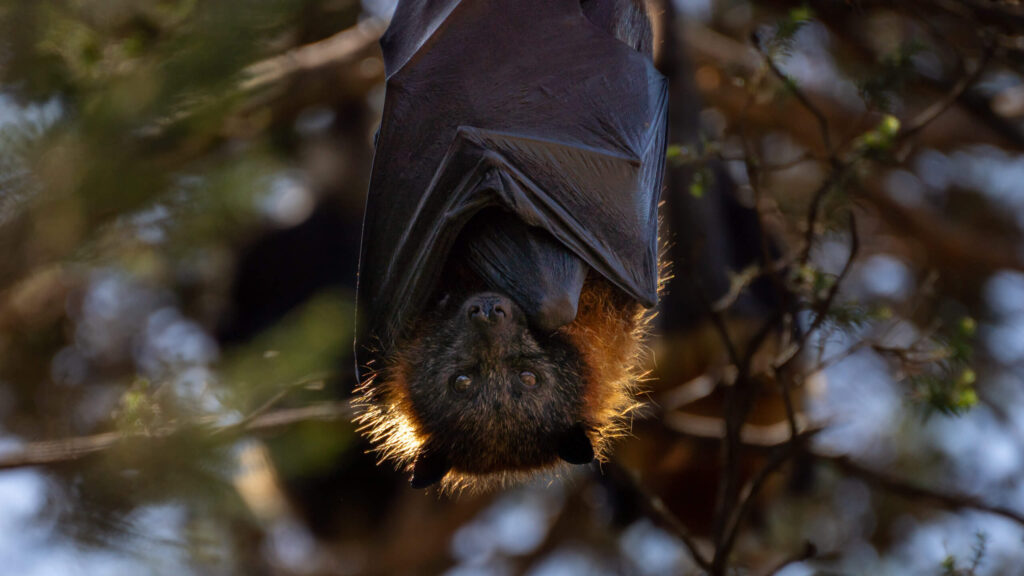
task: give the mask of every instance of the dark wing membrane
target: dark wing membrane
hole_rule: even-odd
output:
[[[637,51],[647,55],[653,58],[653,32],[647,12],[644,0],[581,0],[581,7],[584,14],[593,24],[612,35]]]
[[[516,216],[504,210],[487,210],[474,218],[459,237],[459,246],[453,257],[462,259],[490,288],[507,294],[524,310],[533,325],[545,331],[552,331],[575,320],[580,296],[588,268],[578,257],[542,229],[528,226]]]
[[[452,12],[463,0],[406,0],[399,3],[387,30],[381,39],[387,78],[389,78],[413,58],[419,51],[424,49],[426,45],[445,23]]]
[[[486,0],[438,2],[402,1],[383,43],[388,70],[387,93],[365,216],[358,294],[361,315],[359,337],[363,347],[377,350],[365,359],[387,352],[408,321],[419,313],[461,228],[481,209],[500,206],[527,224],[544,230],[587,265],[646,305],[655,304],[657,283],[657,208],[665,146],[666,84],[649,59],[586,19],[577,0]]]

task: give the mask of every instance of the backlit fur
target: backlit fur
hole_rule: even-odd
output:
[[[579,418],[586,426],[597,460],[606,460],[613,439],[629,432],[632,417],[639,405],[636,399],[637,386],[642,376],[640,368],[644,350],[643,342],[652,313],[600,277],[593,277],[587,281],[581,294],[576,320],[552,336],[572,347],[578,355],[580,388]],[[431,323],[438,320],[428,313],[421,322],[426,324],[411,331],[413,336],[398,345],[387,366],[371,375],[360,388],[360,429],[372,442],[381,458],[409,472],[417,455],[430,440],[429,427],[413,407],[409,384],[420,356],[432,335]],[[542,475],[556,476],[568,466],[556,460],[539,467],[517,469],[512,462],[505,468],[492,461],[480,463],[482,468],[496,470],[486,473],[471,473],[455,468],[445,476],[440,485],[441,490],[449,493],[511,485]],[[503,446],[494,446],[492,458],[502,458]],[[546,414],[534,414],[530,418],[543,418]]]

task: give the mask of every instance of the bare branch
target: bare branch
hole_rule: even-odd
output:
[[[968,269],[998,270],[1005,269],[1024,271],[1024,262],[1010,240],[985,231],[972,229],[952,222],[934,211],[924,207],[909,207],[896,201],[875,186],[857,186],[856,194],[875,207],[880,215],[889,225],[926,246],[929,254],[948,264]]]
[[[980,61],[972,72],[961,77],[947,93],[940,99],[921,112],[902,128],[897,136],[898,139],[904,141],[908,140],[934,121],[956,103],[967,90],[975,84],[985,70],[993,52],[992,47],[987,47]]]
[[[753,36],[752,41],[753,46],[762,57],[764,62],[773,73],[814,117],[818,124],[826,154],[830,162],[835,165],[837,161],[831,139],[829,123],[826,116],[811,100],[808,96],[796,83],[793,79],[788,76],[779,68],[777,63],[763,50],[757,37]]]
[[[770,477],[792,458],[802,451],[802,444],[822,429],[818,429],[812,433],[793,435],[788,443],[774,452],[770,459],[746,485],[743,490],[739,503],[734,509],[726,525],[726,537],[720,546],[716,548],[714,564],[724,570],[726,560],[731,552],[739,533],[742,523],[752,506],[754,500]]]
[[[1001,516],[1024,526],[1024,513],[1006,507],[989,504],[974,496],[949,492],[923,487],[862,465],[847,457],[812,452],[811,455],[820,460],[831,462],[846,474],[860,478],[872,486],[903,497],[919,500],[929,501],[943,508],[951,510],[972,509]]]
[[[322,383],[325,379],[329,377],[329,374],[316,374],[299,380],[283,388],[237,423],[234,425],[234,429],[245,430],[254,422],[266,414],[292,392],[298,389],[317,383]],[[232,430],[228,427],[223,427],[212,432],[215,434],[226,432]]]
[[[793,436],[790,422],[779,422],[774,424],[760,425],[744,423],[739,433],[743,447],[775,448],[791,442],[794,437],[798,440],[811,436],[824,429],[823,425],[808,425],[796,416],[797,433]],[[719,441],[725,438],[725,422],[720,418],[696,415],[678,411],[670,411],[662,417],[663,424],[672,430],[689,437]]]
[[[613,461],[606,464],[607,472],[614,478],[618,480],[638,496],[641,502],[650,516],[682,541],[697,565],[706,571],[711,571],[712,565],[704,556],[695,540],[679,519],[667,508],[661,498],[650,492],[634,472],[624,466]]]
[[[354,408],[347,402],[329,402],[291,409],[283,409],[259,414],[235,423],[215,427],[208,419],[160,428],[143,433],[108,432],[89,436],[26,443],[20,449],[0,456],[0,471],[39,466],[52,466],[71,462],[112,449],[124,443],[135,440],[167,438],[179,434],[204,430],[210,434],[211,438],[221,436],[227,441],[238,434],[268,432],[302,422],[348,420],[354,415]]]
[[[320,41],[299,47],[282,54],[251,65],[246,70],[248,78],[239,85],[242,90],[249,91],[282,81],[299,73],[323,70],[354,57],[378,39],[386,27],[386,22],[373,18],[369,18],[352,27]]]
[[[100,452],[107,450],[127,438],[118,432],[109,432],[90,436],[28,443],[19,450],[5,455],[0,455],[0,470],[6,470],[37,466],[44,466],[69,462]]]
[[[785,370],[800,354],[804,350],[812,335],[818,331],[826,318],[834,303],[843,282],[848,275],[859,252],[860,242],[854,215],[850,212],[849,219],[849,226],[851,237],[850,253],[843,268],[830,288],[828,294],[815,307],[815,316],[810,327],[806,330],[798,343],[783,352],[774,364],[778,371]]]

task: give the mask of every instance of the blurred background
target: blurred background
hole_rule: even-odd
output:
[[[454,498],[408,488],[406,475],[380,465],[352,424],[354,290],[363,204],[385,89],[378,41],[395,3],[387,0],[0,0],[0,575],[666,574],[1023,574],[1024,543],[1024,6],[1013,0],[836,1],[651,0],[658,65],[671,81],[670,140],[662,234],[670,271],[650,348],[644,408],[608,463],[575,469],[520,488]]]

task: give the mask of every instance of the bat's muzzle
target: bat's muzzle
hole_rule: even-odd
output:
[[[470,321],[476,325],[483,326],[493,325],[497,326],[512,320],[513,309],[514,305],[509,298],[493,293],[486,293],[470,297],[464,305],[466,314]]]

